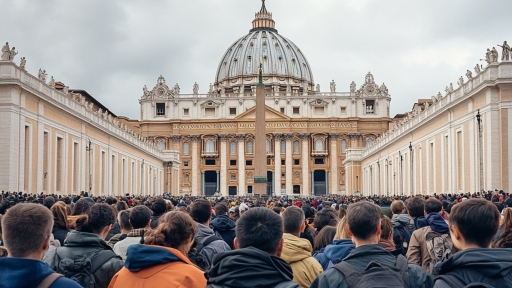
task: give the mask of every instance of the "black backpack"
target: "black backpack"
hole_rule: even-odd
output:
[[[215,241],[220,240],[224,241],[223,238],[219,237],[215,235],[211,235],[211,236],[206,237],[202,243],[197,243],[196,241],[194,245],[188,253],[187,256],[191,262],[195,264],[199,268],[203,271],[207,272],[210,268],[208,263],[209,263],[205,256],[201,254],[200,253],[203,248],[209,245]]]
[[[440,279],[444,281],[449,285],[452,287],[461,288],[493,288],[495,287],[488,284],[482,283],[471,283],[467,284],[463,281],[457,277],[453,275],[450,275],[446,274],[448,275],[443,275],[437,276],[434,280],[434,282]]]
[[[349,287],[354,288],[369,288],[388,287],[401,288],[399,287],[407,288],[411,287],[409,279],[407,258],[399,254],[395,267],[383,266],[377,261],[373,261],[369,263],[363,272],[358,272],[349,264],[345,260],[333,266],[336,269],[344,275]]]
[[[411,224],[407,224],[409,225],[402,225],[395,227],[394,226],[393,238],[395,245],[396,249],[400,250],[403,256],[404,255],[405,256],[408,250],[409,245],[412,234],[415,230],[415,226]]]
[[[118,257],[113,251],[109,250],[103,250],[91,257],[86,257],[74,260],[69,258],[59,259],[58,266],[56,272],[62,274],[66,277],[78,283],[82,286],[86,288],[91,287],[95,287],[95,280],[94,273],[102,266],[108,261],[113,258]],[[57,252],[57,257],[59,257]]]

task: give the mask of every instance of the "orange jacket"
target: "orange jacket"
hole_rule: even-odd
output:
[[[165,287],[206,287],[206,280],[203,272],[189,261],[190,260],[179,251],[175,249],[161,246],[145,245],[136,244],[129,247],[125,267],[118,272],[112,279],[108,288],[141,288],[146,287],[150,288]]]

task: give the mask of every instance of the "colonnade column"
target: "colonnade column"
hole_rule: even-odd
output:
[[[236,136],[238,140],[238,165],[239,169],[238,180],[238,196],[244,196],[246,191],[245,182],[246,173],[245,172],[245,135],[243,134],[237,134]]]
[[[329,190],[331,194],[338,194],[338,163],[337,165],[338,155],[337,145],[340,135],[337,133],[331,133],[329,134],[330,138],[330,152],[329,150],[331,160],[330,163],[330,172],[331,170],[330,177],[331,182],[330,184],[330,188]]]
[[[192,144],[191,150],[192,160],[192,191],[192,196],[198,196],[199,189],[198,184],[199,183],[198,174],[200,173],[199,169],[198,148],[198,142],[200,138],[200,135],[191,135],[190,137]]]
[[[222,134],[224,135],[219,135],[220,141],[220,149],[219,153],[220,159],[220,189],[219,191],[222,196],[227,196],[227,149],[227,143],[228,135]]]
[[[282,134],[274,134],[274,145],[275,143],[274,152],[274,188],[275,186],[274,191],[275,195],[281,195],[281,178],[282,180],[281,174],[282,176],[281,167],[281,144]]]
[[[284,134],[284,139],[286,142],[286,158],[285,162],[286,168],[286,194],[289,195],[293,195],[293,172],[292,170],[293,166],[292,160],[293,162],[292,155],[292,139],[293,135],[291,134]]]
[[[308,145],[310,137],[310,135],[306,133],[302,133],[304,134],[300,134],[300,136],[302,143],[302,149],[301,153],[302,157],[301,159],[302,171],[302,195],[311,195],[310,183],[309,176],[309,150]]]

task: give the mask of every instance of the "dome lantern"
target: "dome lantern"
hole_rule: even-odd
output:
[[[269,13],[266,8],[265,4],[265,0],[262,0],[262,6],[259,12],[255,14],[255,18],[252,23],[253,27],[250,31],[250,32],[266,30],[274,32],[278,33],[277,32],[275,28],[275,22],[272,18],[272,13]]]

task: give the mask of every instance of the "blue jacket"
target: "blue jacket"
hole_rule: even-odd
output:
[[[341,240],[334,240],[333,243],[327,246],[314,255],[314,256],[321,264],[324,271],[328,269],[332,264],[336,264],[340,262],[354,250],[355,246],[350,239],[343,239]]]
[[[49,266],[42,261],[23,258],[0,258],[0,276],[1,274],[0,288],[31,288],[35,287],[49,275],[54,272]],[[79,284],[65,277],[60,277],[49,287],[54,288],[82,288]]]

